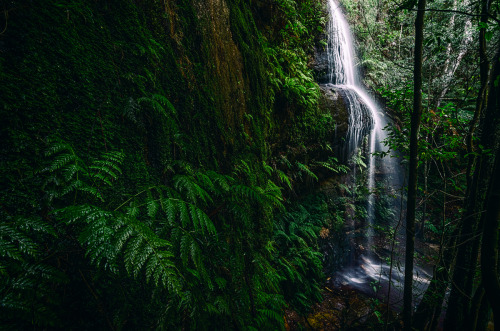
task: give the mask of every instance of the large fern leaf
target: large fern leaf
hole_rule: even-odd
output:
[[[157,286],[167,287],[175,292],[179,292],[182,286],[179,275],[175,268],[170,242],[157,236],[153,230],[137,219],[133,213],[129,214],[106,211],[94,206],[85,205],[68,207],[59,211],[58,215],[68,223],[81,223],[85,225],[79,236],[79,241],[86,249],[88,258],[95,264],[115,272],[118,270],[117,265],[122,263],[131,277],[138,278],[142,274],[147,282],[152,282]]]

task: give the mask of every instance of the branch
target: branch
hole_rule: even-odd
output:
[[[4,10],[5,20],[5,25],[4,29],[0,32],[0,35],[4,34],[6,32],[8,25],[8,10]]]
[[[422,10],[426,12],[428,11],[431,12],[439,12],[454,13],[461,14],[472,17],[480,17],[483,15],[481,14],[472,14],[464,11],[447,9],[437,9],[430,8]],[[491,14],[488,14],[488,17],[495,21],[496,23],[500,24],[500,19],[497,18]],[[410,9],[410,11],[420,11],[417,9]]]

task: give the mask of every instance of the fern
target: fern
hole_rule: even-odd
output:
[[[348,173],[349,169],[347,166],[338,163],[338,160],[335,158],[329,158],[327,162],[317,162],[315,163],[337,174],[340,173],[344,173],[344,174]]]
[[[240,160],[239,164],[235,167],[234,175],[237,177],[242,177],[246,179],[247,179],[251,186],[252,185],[256,185],[257,183],[256,171],[253,171],[251,167],[249,165],[245,160]]]
[[[147,213],[149,218],[154,219],[158,213],[160,208],[160,204],[158,200],[153,198],[153,196],[151,190],[148,190],[147,193],[147,199],[146,203],[147,209]]]
[[[321,296],[319,286],[322,280],[322,268],[321,255],[318,250],[317,240],[318,234],[325,219],[329,218],[327,207],[322,200],[313,197],[287,212],[282,212],[276,220],[275,225],[274,240],[279,251],[275,258],[276,267],[284,277],[281,283],[285,297],[298,312],[306,313],[314,301]]]
[[[50,145],[46,153],[47,156],[51,156],[53,159],[49,165],[44,168],[40,173],[50,174],[45,181],[44,188],[49,196],[49,200],[56,198],[62,198],[70,193],[77,191],[84,193],[98,200],[103,201],[103,197],[99,187],[102,184],[112,187],[112,181],[116,180],[121,173],[120,166],[123,161],[124,157],[123,153],[114,151],[103,154],[101,158],[94,161],[88,168],[83,161],[78,157],[70,145],[62,142],[55,142]]]
[[[262,166],[265,172],[266,172],[270,177],[274,169],[270,166],[264,161],[262,161]]]
[[[299,169],[299,171],[304,173],[308,175],[312,178],[318,181],[318,177],[309,169],[309,167],[299,162],[296,162],[296,164]]]
[[[104,202],[109,195],[105,188],[115,186],[120,178],[124,155],[119,152],[108,152],[86,165],[69,146],[52,147],[51,161],[44,171],[54,179],[46,184],[46,189],[56,192],[54,198],[73,203],[57,210],[51,214],[62,224],[75,233],[79,244],[85,251],[86,258],[95,268],[114,278],[128,279],[146,283],[156,292],[167,296],[169,303],[168,314],[177,320],[180,313],[189,315],[194,328],[197,320],[222,320],[230,316],[243,316],[234,322],[241,328],[251,325],[261,328],[279,328],[282,324],[284,301],[280,292],[285,279],[305,279],[296,275],[308,269],[297,262],[307,258],[291,259],[287,277],[278,271],[279,265],[274,263],[272,250],[260,252],[262,243],[266,242],[272,228],[271,218],[275,210],[284,210],[281,188],[268,178],[258,178],[253,168],[261,164],[242,161],[231,176],[199,169],[186,162],[176,161],[168,164],[166,185],[148,187],[120,202],[113,200]],[[255,292],[255,307],[259,321],[250,321],[247,309],[249,302],[246,273]],[[291,234],[284,230],[292,244],[301,245],[311,237],[310,232]],[[273,176],[273,169],[263,164],[265,169],[257,169],[259,174]],[[287,176],[282,172],[280,181],[292,185]],[[308,238],[304,242],[300,236]]]
[[[264,188],[263,194],[268,203],[274,207],[283,210],[285,209],[282,203],[283,199],[280,187],[278,187],[275,183],[268,179],[267,184],[265,190]]]
[[[59,286],[67,283],[67,278],[61,271],[54,267],[43,263],[23,263],[21,266],[21,272],[14,276],[6,278],[1,282],[1,290],[0,304],[4,313],[10,313],[16,324],[21,325],[22,320],[30,321],[31,324],[48,327],[56,326],[60,322],[56,314],[57,306],[55,302],[47,302],[46,298],[53,296],[53,286]]]
[[[243,185],[233,185],[231,189],[234,193],[237,199],[250,199],[251,201],[258,202],[262,202],[264,198],[261,192],[257,191],[255,188]]]
[[[260,292],[257,298],[257,303],[261,308],[257,309],[257,315],[256,322],[257,330],[270,329],[276,330],[280,329],[284,329],[283,321],[284,311],[284,307],[285,303],[282,296],[278,294],[266,293]]]
[[[117,273],[117,265],[123,261],[127,273],[137,279],[142,273],[147,282],[153,282],[155,286],[163,286],[177,293],[181,290],[182,283],[173,263],[173,256],[170,249],[172,245],[168,241],[160,238],[147,226],[136,219],[133,214],[123,214],[119,212],[105,211],[93,206],[86,205],[82,206],[73,206],[62,209],[57,212],[58,216],[69,224],[76,223],[81,223],[85,225],[78,238],[81,244],[85,246],[90,261],[96,265]]]
[[[196,204],[200,200],[205,204],[211,202],[211,198],[207,192],[197,184],[194,178],[190,176],[184,175],[176,175],[173,180],[174,182],[174,187],[180,192],[184,194],[187,199],[191,202]]]
[[[138,99],[138,104],[146,103],[150,104],[153,110],[159,114],[163,116],[176,115],[176,110],[172,103],[166,97],[159,94],[151,94],[150,96],[146,96]]]
[[[31,323],[45,327],[57,325],[58,319],[56,315],[57,295],[53,293],[54,286],[59,286],[66,283],[67,279],[63,273],[43,261],[47,257],[45,247],[49,240],[56,237],[56,232],[53,226],[41,218],[33,216],[19,216],[13,217],[2,212],[0,216],[2,220],[0,224],[0,305],[3,309],[0,318],[3,324],[6,320],[10,320],[14,329],[26,327]],[[42,239],[46,239],[45,243]]]
[[[214,185],[215,190],[221,193],[222,194],[227,193],[230,189],[235,180],[232,177],[225,175],[220,174],[213,171],[208,171],[207,174],[211,179]]]
[[[276,173],[277,173],[279,178],[282,183],[286,184],[289,189],[292,189],[292,186],[290,178],[282,171],[278,169],[276,169]]]

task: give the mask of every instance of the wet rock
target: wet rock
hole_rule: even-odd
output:
[[[314,77],[317,82],[321,84],[325,84],[329,82],[328,71],[328,56],[325,49],[315,49],[313,61],[311,62],[310,67],[312,68]]]
[[[338,92],[335,87],[331,84],[320,84],[321,96],[319,102],[319,106],[322,111],[326,113],[330,113],[335,121],[335,134],[334,141],[340,142],[346,137],[348,129],[349,115],[348,110],[344,101],[342,97]]]

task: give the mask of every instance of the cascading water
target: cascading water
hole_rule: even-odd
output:
[[[374,156],[374,152],[388,152],[381,142],[388,136],[384,129],[388,123],[383,113],[362,85],[360,75],[355,65],[355,53],[353,39],[347,22],[336,0],[328,0],[329,20],[327,26],[328,41],[327,46],[328,68],[328,85],[341,95],[349,112],[349,123],[343,153],[344,161],[362,153],[364,140],[367,136],[364,156],[367,160],[366,168],[366,185],[368,192],[364,230],[363,242],[358,244],[364,245],[363,252],[352,258],[348,265],[338,272],[336,277],[343,285],[347,284],[368,294],[373,294],[372,289],[373,282],[378,282],[382,289],[381,296],[386,292],[390,278],[392,285],[398,287],[403,281],[403,268],[399,263],[398,268],[390,268],[374,255],[374,232],[373,227],[376,214],[375,206],[377,201],[375,192],[377,183],[384,183],[385,195],[394,197],[389,204],[395,211],[391,226],[395,227],[400,219],[399,211],[400,193],[403,182],[403,177],[398,160],[395,156],[380,158]],[[419,277],[425,272],[417,269],[416,281],[425,288],[426,277]],[[390,299],[396,306],[402,291],[393,290]],[[405,239],[399,236],[398,241]]]
[[[349,109],[349,124],[344,152],[347,157],[358,150],[365,135],[369,134],[368,146],[367,185],[369,192],[373,192],[375,188],[375,158],[372,153],[380,150],[380,141],[385,138],[383,128],[386,124],[377,106],[367,93],[361,84],[359,74],[354,64],[355,56],[353,41],[348,24],[341,11],[338,4],[333,0],[328,0],[328,6],[330,17],[327,27],[328,39],[327,50],[329,69],[328,76],[331,84],[342,94]],[[372,247],[374,210],[374,194],[370,193],[368,197],[367,210],[367,244],[368,248]]]

